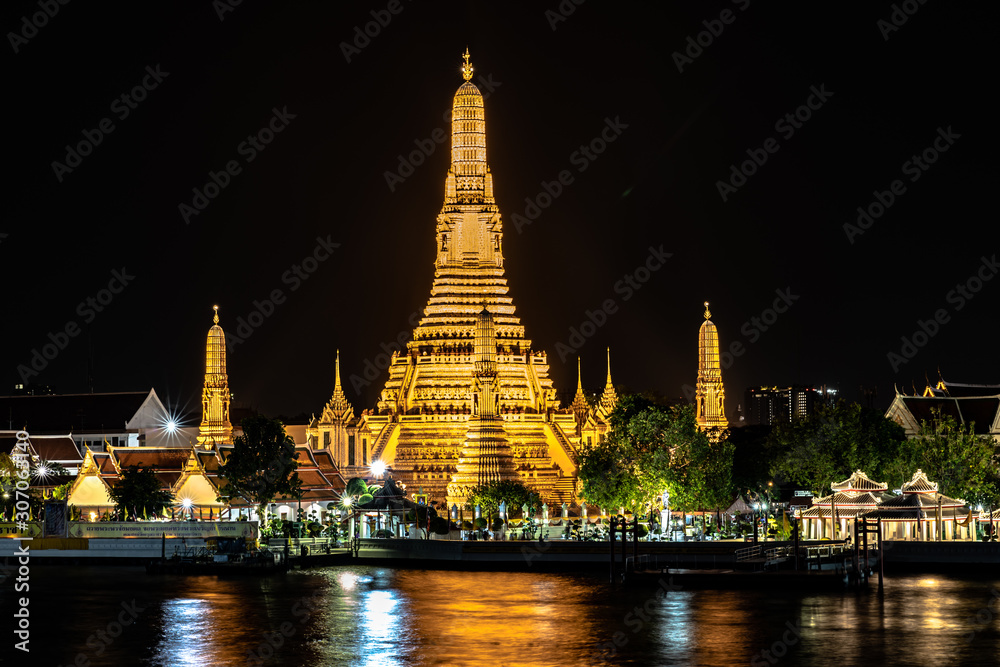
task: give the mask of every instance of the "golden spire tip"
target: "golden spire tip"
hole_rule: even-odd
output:
[[[214,311],[213,322],[216,324],[220,323],[219,322],[218,310],[218,306],[214,305],[213,307]]]
[[[464,62],[462,66],[462,72],[464,80],[468,81],[472,79],[473,73],[473,68],[470,62],[470,54],[467,46],[465,53],[463,56]]]
[[[709,308],[709,303],[710,302],[706,301],[704,302],[705,310],[704,316],[706,320],[707,320],[711,318],[711,312]]]

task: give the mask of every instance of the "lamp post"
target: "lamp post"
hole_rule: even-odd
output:
[[[662,495],[662,500],[663,508],[661,511],[661,530],[666,531],[668,539],[672,539],[670,521],[670,512],[669,508],[670,496],[669,492],[664,491]]]
[[[753,517],[754,531],[753,540],[754,544],[758,544],[758,514],[760,507],[760,502],[754,502],[753,507]]]

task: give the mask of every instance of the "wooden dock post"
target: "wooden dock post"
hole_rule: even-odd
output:
[[[610,516],[609,542],[610,546],[610,582],[615,584],[615,556],[616,558],[615,543],[616,519]]]
[[[879,592],[882,593],[884,588],[884,554],[883,545],[882,524],[881,517],[877,517],[877,528],[878,532],[877,539],[879,564],[878,583]]]
[[[637,515],[633,514],[633,571],[638,571],[638,522]]]

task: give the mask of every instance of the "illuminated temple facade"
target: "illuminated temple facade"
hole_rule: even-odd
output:
[[[435,270],[429,298],[404,352],[393,354],[376,410],[364,412],[357,420],[340,386],[339,368],[333,397],[308,431],[315,448],[331,447],[345,477],[367,476],[370,463],[377,459],[389,465],[392,476],[406,485],[410,494],[419,491],[437,501],[461,499],[487,467],[492,478],[518,477],[550,504],[575,501],[577,488],[577,452],[586,432],[602,438],[607,429],[606,417],[617,400],[610,380],[600,403],[591,410],[582,396],[572,407],[560,408],[549,372],[547,353],[532,346],[509,293],[504,268],[502,220],[493,193],[493,176],[487,162],[484,98],[472,80],[473,69],[465,52],[464,81],[453,97],[451,161],[444,183],[444,201],[435,229]],[[489,319],[490,341],[476,340],[477,323],[482,333],[483,317]]]

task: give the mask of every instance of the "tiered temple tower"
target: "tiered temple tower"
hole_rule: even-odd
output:
[[[475,355],[472,413],[468,420],[466,440],[460,454],[452,480],[448,487],[447,504],[465,503],[473,487],[501,481],[511,481],[519,479],[510,448],[505,436],[504,420],[499,413],[500,393],[496,357],[496,338],[492,314],[484,307],[477,319],[474,349]]]
[[[202,401],[203,413],[197,440],[198,447],[211,448],[213,443],[218,445],[232,444],[232,429],[229,413],[231,395],[229,390],[226,366],[226,342],[223,330],[219,325],[218,306],[214,306],[213,324],[208,333],[206,347],[206,368]]]
[[[705,320],[702,324],[699,333],[699,365],[696,389],[696,421],[699,429],[716,433],[729,426],[724,413],[724,402],[725,392],[722,380],[717,329],[712,321],[708,302],[705,301]]]
[[[393,476],[415,491],[421,488],[432,498],[445,499],[453,474],[465,475],[457,467],[477,408],[476,334],[478,316],[485,306],[493,323],[496,373],[491,410],[502,420],[510,452],[520,477],[549,503],[575,500],[576,449],[564,432],[576,430],[572,410],[559,411],[545,353],[535,349],[516,313],[504,273],[501,217],[493,194],[493,176],[487,164],[485,112],[482,94],[472,81],[473,69],[466,51],[462,73],[465,80],[453,97],[451,161],[445,180],[444,203],[436,222],[434,278],[429,299],[404,353],[392,355],[388,378],[374,414],[364,413],[354,430],[366,463],[379,459],[390,465]]]

